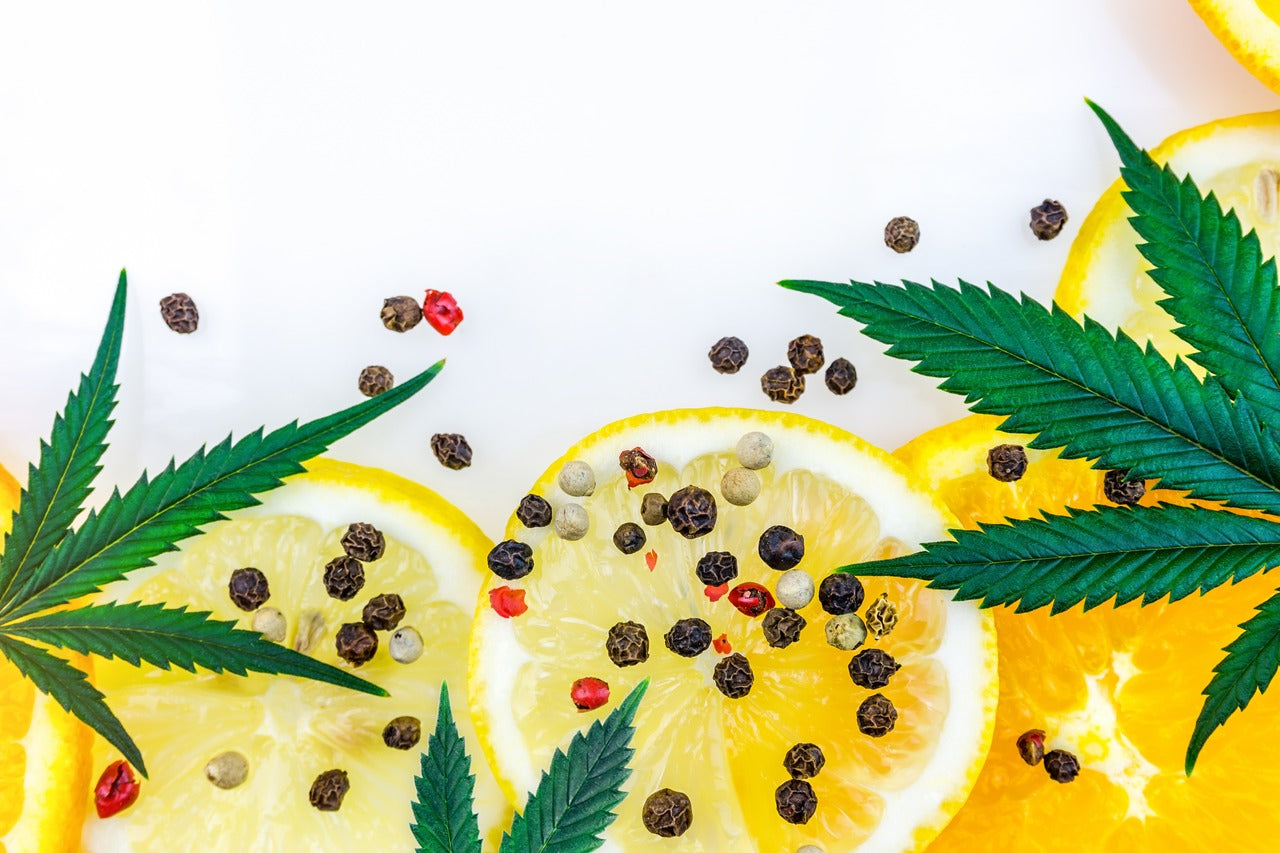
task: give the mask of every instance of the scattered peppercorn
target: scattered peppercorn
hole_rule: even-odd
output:
[[[843,651],[851,651],[856,649],[864,643],[867,635],[867,629],[861,618],[855,613],[847,613],[835,616],[828,620],[825,626],[825,633],[828,644]]]
[[[864,600],[864,588],[860,581],[851,574],[837,572],[827,576],[820,584],[818,592],[819,601],[826,612],[833,615],[839,615],[856,612]]]
[[[641,517],[643,522],[651,527],[663,524],[667,519],[668,502],[660,493],[650,492],[643,496],[641,504]]]
[[[736,456],[739,464],[748,469],[757,470],[767,467],[771,462],[774,448],[772,440],[764,433],[757,431],[745,433],[738,441],[735,450]]]
[[[784,758],[784,767],[793,779],[806,779],[815,777],[825,765],[825,757],[823,751],[816,744],[805,742],[796,744],[788,750]]]
[[[424,649],[424,642],[419,632],[414,627],[401,627],[393,633],[388,643],[388,654],[395,661],[402,664],[412,663],[422,656]]]
[[[734,652],[727,656],[717,663],[713,671],[713,680],[719,690],[729,698],[737,699],[742,698],[749,694],[754,682],[754,676],[748,659],[740,653]]]
[[[1106,472],[1104,476],[1104,493],[1107,499],[1117,504],[1124,505],[1136,505],[1146,493],[1145,481],[1141,479],[1125,480],[1129,473],[1129,469],[1114,469]]]
[[[522,589],[513,589],[508,586],[504,585],[496,588],[490,589],[488,593],[491,607],[496,614],[503,618],[514,618],[528,611],[528,605],[525,600],[526,591]]]
[[[135,803],[140,793],[140,783],[128,761],[118,760],[109,764],[101,775],[94,789],[95,808],[99,818],[108,818],[122,811]]]
[[[365,625],[376,631],[387,631],[394,630],[403,618],[406,612],[405,606],[400,595],[393,593],[384,593],[373,597],[365,606],[362,611],[362,620]]]
[[[350,787],[348,775],[346,771],[338,769],[332,769],[319,774],[314,781],[310,789],[309,798],[311,805],[321,811],[338,811]]]
[[[432,327],[442,335],[449,336],[464,319],[463,313],[451,293],[428,289],[425,293],[425,297],[423,305],[423,316]]]
[[[384,299],[384,303],[380,313],[382,323],[389,330],[402,333],[418,325],[423,318],[422,308],[413,297],[405,296],[395,296]]]
[[[684,793],[667,788],[662,788],[647,797],[642,810],[642,821],[646,829],[653,834],[663,837],[677,837],[682,835],[690,828],[693,818],[691,803],[689,797]]]
[[[708,356],[714,370],[721,374],[735,374],[743,367],[747,360],[749,353],[748,346],[740,339],[733,336],[727,336],[720,339],[709,349]]]
[[[784,606],[796,610],[802,609],[814,600],[815,586],[812,577],[802,569],[792,569],[783,573],[777,582],[776,591],[778,602]]]
[[[226,790],[234,789],[246,781],[249,769],[248,759],[241,753],[236,751],[224,751],[213,758],[205,765],[204,772],[206,777],[215,787]]]
[[[789,342],[787,353],[789,362],[797,374],[814,374],[822,367],[825,362],[823,347],[820,339],[810,334],[804,334]]]
[[[624,554],[633,554],[643,548],[647,540],[646,534],[640,526],[632,522],[626,522],[619,526],[613,536],[613,544]]]
[[[762,486],[759,475],[753,470],[742,467],[735,467],[728,470],[721,479],[721,493],[727,502],[736,506],[746,506],[752,503],[760,494]]]
[[[770,526],[759,538],[757,551],[762,561],[773,570],[783,571],[794,568],[804,557],[804,539],[802,535],[783,525]]]
[[[533,571],[534,565],[531,545],[514,540],[505,540],[492,547],[487,556],[487,567],[496,575],[505,580],[515,580],[525,577]]]
[[[1032,729],[1021,735],[1017,740],[1016,745],[1020,756],[1028,765],[1034,766],[1040,763],[1045,755],[1044,743],[1045,739],[1045,731],[1038,729]]]
[[[275,608],[263,607],[254,612],[251,622],[252,630],[257,631],[263,635],[264,639],[279,643],[284,641],[287,631],[287,621],[281,611]]]
[[[590,520],[586,509],[577,503],[568,503],[561,506],[554,519],[554,525],[557,535],[568,541],[576,541],[582,539],[589,530]]]
[[[891,655],[877,647],[861,651],[852,658],[848,665],[848,672],[855,685],[867,689],[881,689],[888,685],[891,678],[901,667]]]
[[[743,614],[753,618],[773,609],[775,605],[774,598],[767,588],[757,583],[751,582],[744,582],[731,589],[728,594],[729,602]]]
[[[1081,767],[1077,757],[1071,753],[1060,749],[1056,749],[1044,754],[1043,765],[1050,778],[1059,783],[1067,783],[1073,781],[1079,774]]]
[[[308,609],[300,612],[298,619],[298,625],[293,645],[294,650],[307,655],[315,647],[322,637],[325,631],[325,623],[323,615],[316,610]]]
[[[868,628],[878,640],[892,632],[898,621],[898,612],[896,607],[888,598],[888,593],[882,593],[877,599],[869,605],[866,612],[865,621]]]
[[[407,750],[418,744],[421,736],[421,721],[415,717],[406,715],[394,718],[383,728],[382,737],[385,745],[391,748]]]
[[[910,217],[899,216],[891,219],[886,225],[884,232],[884,241],[887,246],[899,254],[909,252],[915,248],[919,241],[920,231],[918,223]]]
[[[857,726],[862,733],[872,737],[881,737],[891,732],[895,726],[898,717],[897,710],[889,699],[882,694],[876,693],[864,700],[859,707],[856,714]]]
[[[806,624],[806,620],[792,609],[784,607],[770,609],[765,615],[762,624],[764,635],[769,645],[776,648],[785,648],[798,640],[802,630]]]
[[[723,633],[714,639],[712,645],[717,654],[729,654],[732,650],[732,646],[727,637],[727,633]]]
[[[269,586],[265,576],[258,568],[246,567],[232,571],[228,585],[229,595],[233,603],[240,609],[247,612],[251,612],[257,609],[269,599],[270,595]]]
[[[779,786],[775,793],[775,801],[777,810],[782,819],[792,824],[805,824],[813,817],[817,807],[817,797],[809,782],[798,779],[791,779]]]
[[[617,622],[609,631],[606,642],[606,650],[611,662],[620,667],[632,666],[646,661],[649,656],[649,642],[646,629],[642,624],[630,621]]]
[[[441,465],[452,470],[459,470],[469,467],[472,462],[473,452],[466,438],[460,434],[451,434],[435,433],[430,440],[430,445],[433,453]]]
[[[853,390],[857,383],[857,372],[855,366],[847,359],[841,357],[836,359],[829,365],[825,374],[825,385],[834,394],[843,396]]]
[[[596,485],[594,473],[590,465],[582,461],[574,460],[565,464],[558,475],[558,484],[562,491],[571,496],[578,497],[584,497],[592,494]]]
[[[606,704],[609,700],[610,690],[608,683],[598,678],[592,677],[584,677],[576,680],[572,683],[570,698],[579,712],[594,710]]]
[[[803,375],[796,373],[790,366],[776,366],[766,371],[761,378],[761,389],[769,399],[775,402],[790,404],[795,402],[803,393],[805,389],[805,381]]]
[[[988,472],[992,478],[1002,482],[1013,482],[1018,480],[1025,474],[1028,462],[1024,448],[1020,445],[1008,444],[1001,444],[988,449],[987,460]]]
[[[1061,203],[1055,200],[1045,199],[1041,204],[1031,209],[1030,214],[1030,228],[1038,239],[1044,241],[1053,239],[1060,233],[1068,218],[1065,208]]]
[[[708,491],[697,486],[689,485],[673,493],[667,504],[667,517],[673,529],[686,538],[691,539],[706,535],[714,529],[717,519],[717,506],[713,495]]]
[[[339,657],[357,667],[371,660],[376,652],[379,640],[373,630],[361,622],[343,624],[336,635],[335,644]]]
[[[394,385],[394,377],[390,370],[380,365],[371,365],[364,368],[358,376],[358,387],[361,393],[368,397],[375,397],[391,389]]]
[[[683,657],[696,657],[710,647],[712,639],[710,624],[699,618],[693,617],[678,620],[664,636],[665,645],[672,652]]]
[[[550,503],[543,497],[532,494],[528,494],[521,499],[516,514],[517,519],[527,528],[538,528],[547,526],[552,523],[553,513]]]
[[[718,586],[736,578],[738,571],[738,562],[732,553],[725,551],[709,551],[698,560],[695,571],[698,578],[705,586]]]
[[[331,597],[344,601],[354,598],[364,586],[365,578],[363,565],[353,558],[344,555],[336,558],[326,564],[323,579],[325,589]]]
[[[180,334],[190,334],[197,330],[199,319],[197,307],[191,297],[187,293],[180,292],[169,295],[161,299],[160,304],[162,319],[171,330]]]
[[[619,458],[619,464],[626,476],[629,489],[652,482],[658,473],[658,466],[655,459],[638,446],[630,450],[621,451]]]
[[[385,539],[382,533],[371,524],[363,522],[350,524],[340,541],[342,548],[347,555],[362,562],[371,562],[380,559],[385,551]]]

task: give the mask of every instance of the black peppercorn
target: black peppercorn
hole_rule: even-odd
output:
[[[727,336],[720,339],[709,349],[708,356],[714,370],[722,374],[736,374],[746,362],[750,351],[742,340],[734,336]]]
[[[265,576],[258,568],[248,567],[233,571],[228,584],[229,594],[232,601],[240,610],[251,612],[262,606],[270,596],[269,586]]]
[[[691,539],[706,535],[714,529],[717,519],[717,506],[713,495],[707,490],[691,485],[674,492],[667,504],[667,517],[673,529],[686,538]]]
[[[496,575],[505,580],[517,580],[530,574],[534,568],[531,545],[514,540],[504,540],[493,547],[487,555],[487,567]]]
[[[909,217],[899,216],[890,220],[887,224],[884,231],[884,240],[886,245],[898,253],[904,253],[909,252],[915,248],[919,241],[920,231],[918,223]]]
[[[1107,499],[1117,504],[1124,505],[1136,505],[1146,493],[1145,481],[1141,479],[1125,481],[1129,473],[1128,469],[1108,470],[1104,477],[1104,493]]]
[[[891,655],[878,648],[864,649],[853,657],[848,665],[849,674],[855,685],[867,689],[880,689],[886,687],[891,678],[901,667]]]
[[[552,507],[546,499],[538,495],[528,494],[522,498],[516,513],[517,519],[527,528],[536,528],[548,526],[552,522],[553,514]]]
[[[1019,480],[1025,473],[1028,464],[1028,460],[1024,449],[1021,445],[1001,444],[988,449],[987,460],[988,471],[991,477],[1002,482],[1013,482]]]
[[[394,385],[394,376],[386,367],[378,365],[370,365],[363,369],[358,378],[358,387],[361,393],[368,397],[374,397],[391,389]]]
[[[341,539],[341,545],[347,555],[362,562],[369,562],[379,560],[385,551],[385,539],[382,533],[371,524],[361,522],[351,524]]]
[[[764,635],[769,645],[776,648],[785,648],[798,640],[801,632],[807,623],[805,619],[794,610],[784,607],[770,609],[765,615],[762,624]]]
[[[762,533],[758,542],[758,553],[762,561],[771,568],[780,571],[790,570],[800,563],[804,555],[804,537],[784,525],[774,525]]]
[[[1031,209],[1030,214],[1030,228],[1038,239],[1044,241],[1053,239],[1060,233],[1068,218],[1065,208],[1061,203],[1055,200],[1045,199],[1041,204]]]
[[[162,318],[170,329],[181,334],[189,334],[197,330],[199,319],[198,311],[192,298],[187,293],[177,292],[164,297],[160,302],[160,306]]]
[[[460,434],[444,434],[438,433],[433,435],[430,440],[430,445],[433,452],[440,464],[453,470],[459,470],[469,467],[472,461],[472,449],[464,436]]]
[[[853,390],[857,383],[857,372],[855,366],[848,360],[842,357],[836,359],[829,365],[825,374],[825,384],[830,391],[837,395],[844,395]]]
[[[649,654],[649,642],[646,629],[639,623],[627,621],[617,623],[609,630],[606,642],[606,650],[611,662],[620,667],[632,666],[647,661]]]
[[[664,787],[650,795],[645,801],[642,812],[642,820],[645,827],[649,832],[662,837],[677,837],[684,834],[690,828],[693,818],[690,800],[686,794]]]
[[[697,563],[695,571],[699,581],[708,586],[717,586],[727,583],[738,576],[738,562],[732,553],[725,551],[710,551],[702,556]]]
[[[350,787],[347,771],[338,769],[330,769],[317,776],[310,789],[309,795],[310,803],[317,809],[321,811],[337,811],[341,806],[342,802]]]
[[[634,554],[646,545],[647,538],[642,528],[633,522],[626,522],[619,526],[613,535],[613,542],[622,554]]]
[[[717,663],[713,671],[713,680],[717,687],[725,696],[735,699],[742,698],[749,694],[754,682],[754,676],[748,659],[742,654],[735,652],[727,656]]]
[[[401,333],[413,328],[423,319],[422,307],[416,300],[408,296],[396,296],[385,299],[380,315],[383,324],[387,329]]]
[[[658,474],[658,465],[655,458],[637,446],[632,449],[622,451],[619,456],[619,466],[625,473],[629,489],[652,482]]]
[[[817,807],[817,797],[809,782],[798,779],[791,779],[779,786],[775,793],[775,802],[778,813],[786,822],[794,824],[805,824],[813,817]]]
[[[772,401],[789,404],[794,403],[805,390],[805,381],[803,376],[788,366],[778,366],[769,369],[761,376],[761,387],[766,396]]]
[[[660,493],[652,492],[644,495],[641,504],[641,517],[643,522],[650,526],[662,525],[667,519],[668,501]]]
[[[406,715],[394,718],[383,728],[382,737],[386,746],[397,749],[408,750],[419,742],[421,735],[421,724],[418,718]]]
[[[362,622],[344,623],[337,633],[335,643],[339,657],[357,667],[371,660],[376,652],[378,645],[378,640],[374,631]]]
[[[873,737],[882,737],[891,732],[896,724],[898,713],[890,700],[882,694],[876,693],[864,700],[859,707],[856,714],[856,719],[859,730],[864,734]]]
[[[1078,775],[1080,771],[1080,763],[1076,756],[1069,752],[1060,749],[1056,749],[1044,754],[1043,765],[1050,778],[1059,783],[1065,783],[1073,781]]]
[[[668,649],[674,653],[683,657],[695,657],[710,647],[712,639],[711,629],[707,622],[699,618],[694,617],[678,620],[665,635],[664,640]]]
[[[786,754],[784,760],[784,767],[793,779],[806,779],[815,777],[825,765],[825,757],[823,751],[814,743],[801,742],[794,745]]]
[[[824,611],[832,615],[841,615],[856,612],[864,600],[864,589],[860,581],[853,575],[838,572],[827,576],[819,585],[818,596]]]
[[[325,589],[331,597],[344,601],[350,600],[357,595],[364,585],[365,581],[364,569],[361,563],[353,558],[345,555],[334,559],[326,564],[323,579]]]
[[[396,629],[406,612],[402,598],[397,593],[375,595],[364,607],[362,613],[362,622],[374,631],[388,631]]]
[[[787,353],[789,362],[797,374],[814,374],[822,367],[825,361],[823,346],[821,340],[812,334],[804,334],[789,342]]]

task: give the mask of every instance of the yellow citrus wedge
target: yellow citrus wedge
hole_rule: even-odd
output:
[[[534,569],[518,581],[491,577],[486,590],[519,589],[528,611],[505,619],[482,594],[472,636],[471,710],[486,753],[506,793],[522,802],[557,747],[566,747],[572,733],[609,711],[641,678],[652,680],[638,714],[629,795],[606,834],[607,850],[790,851],[814,843],[826,851],[915,849],[926,845],[964,800],[987,750],[996,695],[994,637],[988,616],[911,581],[865,580],[866,603],[885,593],[902,617],[894,631],[865,645],[889,652],[902,667],[880,692],[897,708],[896,728],[879,738],[863,734],[856,720],[859,708],[875,691],[854,685],[847,668],[854,653],[833,648],[824,637],[827,615],[817,599],[796,610],[806,621],[798,641],[782,649],[766,643],[762,620],[736,610],[731,593],[712,602],[694,567],[710,551],[728,551],[737,559],[738,575],[727,586],[753,581],[775,592],[781,572],[764,565],[757,544],[766,528],[782,524],[804,536],[805,551],[799,566],[817,583],[838,566],[876,556],[904,553],[942,534],[952,519],[940,502],[885,453],[834,427],[794,415],[733,409],[699,409],[638,416],[606,426],[575,445],[530,490],[551,502],[559,519],[570,518],[569,504],[583,506],[590,522],[585,537],[573,542],[557,535],[555,527],[527,528],[513,518],[506,535],[531,546]],[[640,523],[643,495],[654,491],[668,498],[688,485],[706,489],[717,504],[717,520],[711,533],[687,539],[668,522],[642,526],[647,540],[639,550],[624,555],[612,537],[622,523]],[[783,757],[797,743],[817,743],[827,764],[811,782],[817,811],[805,825],[782,820],[774,791],[789,779]],[[771,437],[772,463],[758,471],[761,494],[747,506],[730,505],[721,492],[722,476],[738,465],[734,449],[742,436],[756,431]],[[689,796],[693,822],[679,838],[660,838],[646,830],[641,813],[649,796],[666,787]],[[624,668],[614,664],[605,648],[608,631],[622,620],[643,624],[650,645],[647,660]],[[679,619],[702,618],[719,642],[690,658],[671,652],[663,637]],[[716,687],[715,668],[731,654],[745,655],[755,678],[748,694],[733,699]],[[618,455],[638,446],[657,459],[657,479],[629,490]],[[572,684],[583,677],[601,678],[611,687],[610,703],[582,714],[571,699]],[[597,485],[589,496],[571,497],[558,485],[560,472],[570,461],[589,465]]]
[[[440,683],[447,680],[455,697],[464,696],[467,633],[490,542],[463,514],[428,489],[383,471],[330,460],[315,460],[282,487],[264,495],[262,505],[236,513],[171,554],[107,591],[120,600],[187,605],[251,629],[253,614],[238,609],[228,595],[230,573],[252,565],[265,575],[271,593],[264,606],[277,609],[285,617],[285,643],[330,664],[352,667],[336,655],[335,638],[341,624],[360,622],[365,603],[382,592],[401,595],[406,612],[397,629],[416,628],[426,648],[421,657],[405,664],[390,657],[390,630],[380,631],[374,657],[353,671],[390,691],[391,698],[379,698],[304,679],[262,675],[239,676],[133,667],[120,661],[99,661],[97,683],[147,759],[149,775],[134,806],[104,820],[91,813],[85,824],[84,843],[87,850],[408,850],[415,846],[410,832],[413,779],[435,723]],[[322,578],[326,563],[345,552],[340,540],[352,523],[370,523],[385,536],[385,554],[364,564],[366,583],[358,595],[344,602],[329,596]],[[483,761],[476,760],[477,799],[482,831],[494,828],[510,814]],[[348,773],[349,790],[337,811],[320,811],[308,796],[316,777],[334,768]],[[247,759],[247,778],[234,788],[217,787],[206,777],[206,765],[228,751]],[[420,719],[422,742],[405,750],[384,744],[384,726],[402,714]],[[95,773],[121,756],[99,739],[95,752]],[[473,738],[466,713],[459,713],[458,730]]]
[[[1280,0],[1190,0],[1190,4],[1217,38],[1238,61],[1259,80],[1280,94]]]

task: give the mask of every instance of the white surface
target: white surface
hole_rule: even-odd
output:
[[[1189,124],[1277,105],[1274,97],[1236,64],[1179,0],[776,3],[725,2],[3,4],[0,15],[0,462],[20,475],[79,371],[89,365],[119,267],[128,266],[132,285],[118,422],[103,482],[118,482],[234,430],[317,416],[359,400],[354,379],[364,364],[384,363],[402,378],[448,355],[445,373],[415,400],[337,446],[334,456],[391,468],[442,491],[495,536],[531,480],[569,444],[604,422],[642,410],[705,404],[769,406],[756,381],[797,333],[812,332],[859,367],[859,388],[837,399],[816,382],[794,409],[832,421],[888,448],[962,412],[961,402],[887,357],[823,302],[773,287],[779,277],[985,279],[1047,299],[1081,218],[1116,172],[1116,159],[1081,97],[1098,99],[1146,146]],[[384,331],[377,316],[383,297],[432,287],[455,292],[468,318],[450,339],[423,326],[403,336]],[[193,294],[203,317],[198,334],[178,337],[159,322],[157,300],[176,289]],[[1026,210],[1047,196],[1063,200],[1072,218],[1060,239],[1041,245],[1028,232]],[[433,431],[465,432],[475,449],[475,465],[458,473],[439,467],[426,444]],[[723,378],[710,370],[704,352],[722,334],[743,336],[753,353],[742,374]],[[881,244],[883,223],[899,213],[919,219],[924,237],[915,253],[898,257]]]

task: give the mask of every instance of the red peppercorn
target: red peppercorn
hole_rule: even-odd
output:
[[[463,320],[464,316],[455,299],[450,293],[429,289],[425,293],[425,299],[423,307],[423,316],[436,331],[445,336],[450,335]]]
[[[575,680],[571,688],[571,699],[580,713],[596,709],[604,705],[609,701],[610,689],[608,683],[596,677],[586,677]]]
[[[507,586],[500,586],[489,591],[490,604],[493,610],[500,616],[504,618],[510,618],[521,615],[528,610],[528,606],[525,602],[525,590],[513,589]]]
[[[758,583],[750,582],[744,582],[734,587],[728,594],[730,603],[745,615],[753,618],[759,616],[775,607],[775,601],[768,589]]]
[[[117,760],[109,765],[101,775],[94,789],[95,807],[99,818],[108,818],[136,803],[140,789],[140,783],[129,764],[123,760]]]
[[[726,655],[732,652],[732,646],[727,638],[727,634],[723,633],[713,640],[713,649],[719,654]]]
[[[645,452],[642,448],[638,446],[630,450],[622,451],[619,457],[619,464],[625,473],[629,489],[652,482],[658,473],[658,466],[654,457]]]
[[[1021,735],[1016,741],[1016,745],[1021,758],[1029,765],[1034,766],[1042,761],[1045,755],[1045,731],[1040,729],[1032,729]]]

